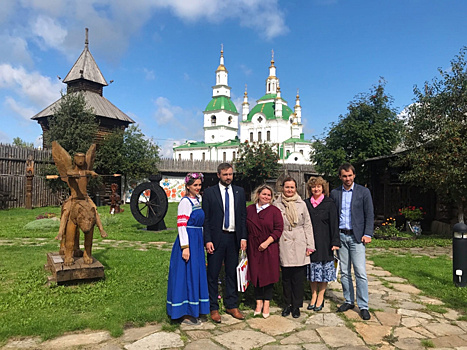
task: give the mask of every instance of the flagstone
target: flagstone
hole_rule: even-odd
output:
[[[394,329],[394,337],[401,339],[406,338],[415,338],[419,339],[424,338],[424,336],[407,328],[402,327],[398,327]]]
[[[309,325],[330,326],[344,326],[345,324],[343,320],[338,316],[334,313],[315,313],[315,314],[311,316],[306,320],[305,324]]]
[[[212,335],[210,332],[201,330],[202,331],[188,331],[186,332],[189,338],[190,338],[195,341],[197,340],[210,338]]]
[[[229,349],[236,350],[248,350],[254,348],[258,348],[275,341],[275,339],[271,336],[263,333],[250,330],[236,330],[231,332],[220,335],[213,338],[213,340],[220,344]]]
[[[393,283],[392,286],[395,289],[401,292],[411,293],[412,294],[419,294],[422,292],[419,289],[411,285],[407,284]]]
[[[436,336],[430,332],[425,328],[421,326],[419,326],[411,328],[411,330],[416,332],[420,334],[424,337],[429,338],[435,338]]]
[[[467,346],[467,342],[459,337],[455,335],[448,335],[450,336],[445,336],[437,338],[431,339],[436,348],[443,347],[449,348],[450,347]]]
[[[94,344],[98,344],[110,339],[111,338],[108,332],[91,332],[87,333],[79,333],[62,336],[45,342],[41,345],[46,349],[62,349],[68,347],[75,347]]]
[[[267,345],[262,348],[264,350],[300,350],[303,348],[299,345],[280,345],[274,344],[276,345]]]
[[[401,322],[401,315],[395,313],[385,312],[375,311],[374,313],[376,317],[380,322],[382,325],[387,326],[399,326]]]
[[[387,271],[383,270],[373,269],[369,271],[367,271],[367,274],[376,276],[381,277],[387,277],[391,276],[391,273]]]
[[[392,327],[390,326],[370,325],[363,323],[358,323],[354,325],[356,330],[364,340],[366,344],[380,344],[383,342],[383,338],[391,333]]]
[[[388,301],[392,301],[401,302],[405,300],[410,300],[412,296],[409,293],[401,292],[395,290],[391,290],[387,296],[386,297],[386,298]]]
[[[18,340],[13,340],[8,342],[2,349],[37,349],[41,341],[40,337],[31,337],[33,338],[29,338]]]
[[[431,298],[424,296],[418,296],[419,301],[425,304],[434,305],[443,305],[443,302],[437,299]]]
[[[184,349],[185,350],[222,350],[223,348],[215,343],[208,339],[201,339],[188,344],[187,345]]]
[[[157,325],[149,325],[144,327],[130,328],[125,330],[121,338],[122,342],[132,342],[140,339],[151,334],[161,330],[162,326],[159,324],[155,324]]]
[[[450,324],[436,323],[430,323],[423,326],[432,333],[437,336],[455,335],[464,334],[465,332],[460,328],[456,326]]]
[[[403,278],[395,276],[384,276],[386,277],[382,277],[382,279],[388,282],[399,283],[403,283],[407,282],[407,280]]]
[[[347,328],[341,327],[320,327],[322,328],[317,328],[317,332],[327,345],[331,347],[340,347],[344,346],[348,347],[353,346],[364,345],[363,341],[359,338],[358,338],[356,334]]]
[[[328,347],[326,345],[322,344],[306,344],[302,345],[303,349],[308,350],[328,350]]]
[[[429,321],[426,319],[415,317],[402,317],[401,324],[402,326],[411,328],[419,325],[428,323]]]
[[[413,310],[422,310],[426,308],[425,305],[409,301],[405,301],[399,304],[399,308]]]
[[[131,344],[125,345],[125,350],[151,350],[173,348],[182,347],[184,344],[181,339],[180,335],[172,332],[158,332],[152,334],[137,341]]]
[[[276,315],[273,315],[266,319],[259,319],[255,318],[247,320],[247,323],[253,328],[258,329],[263,332],[273,336],[291,332],[302,326],[297,322],[292,321],[291,319]]]
[[[453,321],[458,319],[460,315],[458,314],[460,313],[455,310],[449,309],[447,309],[447,312],[442,315],[447,319],[452,320],[454,320]]]
[[[292,344],[313,343],[317,343],[321,342],[321,340],[317,334],[316,331],[312,330],[303,330],[305,331],[300,331],[296,333],[294,333],[280,341],[281,344]]]
[[[420,339],[412,338],[402,338],[404,339],[400,339],[394,344],[396,348],[403,350],[425,350],[425,348],[421,343]]]
[[[433,319],[434,318],[430,315],[426,313],[418,311],[412,310],[403,309],[399,309],[398,308],[397,313],[402,315],[405,316],[416,317],[429,319]]]

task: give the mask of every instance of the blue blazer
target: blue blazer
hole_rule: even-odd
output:
[[[215,250],[218,247],[220,239],[223,234],[224,208],[219,186],[215,185],[206,189],[203,194],[202,203],[202,207],[205,213],[204,230],[204,243],[213,242]],[[235,216],[236,240],[238,247],[241,239],[247,239],[246,222],[246,205],[245,194],[243,188],[233,185],[232,184],[232,189],[234,196],[234,208]]]
[[[363,186],[354,183],[351,205],[351,222],[354,235],[358,242],[360,242],[363,236],[366,235],[372,237],[374,230],[374,211],[372,198],[369,189]],[[342,203],[342,185],[337,188],[332,190],[330,196],[336,204],[338,212],[338,217],[340,218]]]

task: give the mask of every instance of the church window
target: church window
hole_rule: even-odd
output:
[[[286,153],[286,157],[289,157],[290,154],[290,150],[287,150]]]
[[[215,115],[211,117],[211,125],[213,126],[217,125],[216,124],[217,119]]]
[[[226,162],[226,152],[223,152],[223,161]]]
[[[193,158],[193,153],[190,153],[190,159],[192,162]]]
[[[271,141],[270,136],[270,131],[267,131],[267,141]]]
[[[258,123],[261,123],[263,119],[260,115],[257,120],[258,120]]]
[[[271,85],[272,84],[268,83],[268,91],[272,90],[271,89]]]
[[[290,118],[289,120],[292,125],[293,122],[293,118]]]
[[[205,152],[203,152],[202,155],[202,160],[205,161]]]
[[[232,122],[232,116],[229,116],[228,120],[228,124],[231,124]]]
[[[181,160],[181,154],[179,152],[178,156],[178,160]]]
[[[300,150],[300,152],[303,156],[303,150]]]
[[[253,132],[250,132],[250,142],[253,142]]]
[[[236,156],[236,152],[234,150],[233,153],[232,159],[235,160]]]
[[[258,142],[261,142],[262,140],[262,135],[261,131],[259,132],[258,133]]]
[[[213,139],[216,137],[213,135],[210,137]]]

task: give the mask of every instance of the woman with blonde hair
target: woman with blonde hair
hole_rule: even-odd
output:
[[[336,271],[334,267],[334,261],[333,252],[341,246],[339,234],[338,223],[337,209],[333,200],[328,197],[329,193],[327,183],[322,177],[312,178],[307,181],[307,188],[310,198],[305,200],[311,219],[314,231],[314,236],[316,251],[311,257],[311,262],[307,268],[307,278],[310,282],[312,294],[311,301],[307,308],[308,310],[321,311],[324,305],[324,295],[328,283],[336,279]]]
[[[282,316],[286,317],[291,313],[294,318],[300,317],[300,312],[299,308],[303,306],[303,297],[304,291],[303,284],[305,276],[306,267],[310,262],[309,256],[314,252],[315,248],[313,236],[313,229],[307,208],[305,203],[300,197],[297,192],[297,182],[291,177],[286,177],[282,183],[283,191],[274,202],[281,212],[284,222],[284,229],[279,243],[280,253],[280,261],[282,272],[283,293],[286,305],[282,312]]]
[[[278,282],[280,273],[279,260],[279,247],[278,242],[283,230],[283,221],[281,213],[277,208],[271,205],[271,202],[274,194],[273,189],[269,186],[264,184],[258,187],[254,190],[253,199],[254,204],[247,207],[248,257],[248,278],[255,287],[255,291],[256,307],[254,313],[255,316],[261,313],[264,318],[269,317],[269,308],[272,297],[274,283]]]

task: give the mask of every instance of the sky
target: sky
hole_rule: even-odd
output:
[[[301,102],[305,139],[322,138],[328,128],[347,112],[347,107],[357,94],[368,92],[383,77],[386,82],[386,92],[394,98],[393,107],[399,112],[414,100],[413,88],[439,76],[438,68],[449,69],[450,63],[467,43],[467,1],[459,0],[139,0],[1,0],[0,29],[0,143],[11,143],[16,136],[40,146],[41,127],[30,118],[58,99],[67,86],[58,79],[65,77],[84,48],[85,28],[89,28],[89,48],[107,82],[114,81],[104,91],[104,96],[134,120],[145,135],[159,145],[163,156],[171,157],[173,145],[190,140],[204,140],[203,111],[211,99],[222,44],[232,98],[240,112],[246,83],[251,109],[265,93],[265,81],[268,76],[272,50],[283,97],[293,108],[298,88]]]

